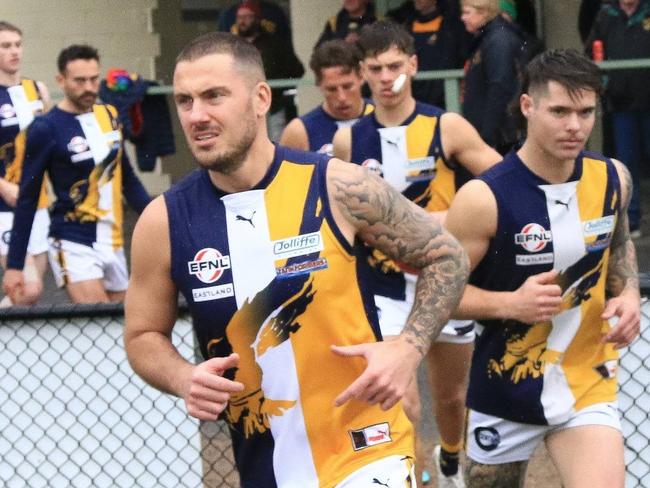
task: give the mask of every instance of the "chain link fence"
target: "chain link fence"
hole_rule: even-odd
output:
[[[123,320],[121,306],[106,305],[3,310],[0,314],[0,485],[8,488],[73,487],[239,487],[239,481],[234,466],[227,429],[223,423],[201,423],[187,416],[182,400],[161,393],[143,383],[128,364],[122,342]],[[620,376],[621,387],[620,404],[626,441],[627,488],[650,486],[650,395],[647,388],[650,383],[650,302],[643,305],[642,336],[622,356]],[[185,315],[180,317],[174,329],[173,342],[183,356],[192,361],[197,357],[191,324]]]

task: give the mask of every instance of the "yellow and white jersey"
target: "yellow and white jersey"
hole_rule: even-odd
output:
[[[484,257],[473,273],[470,282],[481,288],[494,291],[514,291],[530,276],[553,269],[559,272],[558,282],[563,292],[562,311],[550,321],[530,325],[511,320],[482,321],[477,328],[477,337],[470,378],[468,404],[473,410],[517,422],[554,425],[565,422],[572,413],[594,404],[614,401],[617,389],[616,374],[618,356],[612,345],[600,341],[611,325],[600,318],[604,308],[610,242],[619,215],[620,185],[614,164],[600,155],[583,153],[576,159],[574,173],[565,184],[549,184],[531,172],[515,153],[510,153],[504,161],[478,177],[488,184],[496,199],[498,211],[497,231]]]
[[[413,430],[400,405],[387,411],[355,400],[336,408],[333,400],[365,370],[365,359],[337,357],[330,349],[331,344],[348,345],[377,341],[377,320],[373,300],[358,272],[354,248],[347,243],[333,220],[326,193],[327,157],[277,147],[274,161],[265,178],[252,190],[226,195],[214,187],[206,170],[197,170],[165,194],[170,230],[173,280],[187,300],[204,357],[222,357],[236,351],[240,357],[239,367],[226,375],[245,384],[245,391],[233,398],[224,413],[231,429],[236,461],[244,487],[332,487],[365,465],[389,456],[412,456]]]

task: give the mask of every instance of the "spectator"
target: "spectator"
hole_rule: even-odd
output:
[[[443,7],[446,2],[439,0],[415,0],[413,14],[403,23],[414,39],[419,70],[424,71],[454,69],[461,68],[466,54],[465,50],[469,42],[468,35],[458,17],[454,15],[449,15]],[[412,86],[414,98],[420,101],[441,107],[445,107],[444,86],[443,80],[415,80]]]
[[[266,32],[277,35],[286,41],[292,41],[292,34],[290,24],[284,11],[281,7],[271,1],[263,0],[252,0],[252,3],[258,3],[261,13],[261,28]],[[238,30],[236,23],[236,17],[237,11],[240,5],[245,0],[239,0],[234,4],[224,10],[219,17],[218,22],[218,30],[224,32],[230,32],[236,35]]]
[[[371,0],[343,0],[343,4],[341,10],[327,21],[326,25],[317,42],[316,47],[328,40],[335,39],[341,39],[351,43],[356,43],[359,37],[359,34],[363,26],[373,23],[376,19],[374,6]]]
[[[340,128],[352,125],[363,115],[372,111],[373,105],[362,98],[361,89],[363,81],[360,71],[361,54],[357,46],[338,39],[325,42],[315,49],[310,61],[310,66],[315,75],[316,83],[324,98],[323,104],[304,115],[291,121],[283,133],[279,143],[295,149],[306,150],[332,155],[332,140],[336,131]]]
[[[0,118],[1,122],[0,129],[0,263],[5,269],[9,242],[14,218],[13,208],[18,194],[18,186],[23,160],[20,149],[24,144],[25,130],[36,115],[40,115],[49,108],[50,102],[48,90],[43,83],[21,77],[20,73],[23,51],[21,29],[7,22],[0,21]],[[43,187],[42,193],[29,242],[24,271],[25,277],[25,285],[21,294],[14,296],[13,300],[7,295],[1,300],[0,306],[21,305],[30,305],[36,303],[42,293],[43,285],[43,278],[47,265],[47,259],[49,220],[47,209],[48,200]]]
[[[463,0],[461,18],[467,31],[474,36],[468,59],[466,63],[463,96],[463,114],[476,128],[483,139],[490,145],[496,148],[501,154],[505,154],[516,143],[516,132],[514,122],[508,113],[508,106],[518,90],[517,71],[517,64],[522,44],[521,38],[512,24],[499,15],[498,0]]]
[[[611,113],[616,157],[628,167],[634,186],[628,213],[630,230],[634,238],[640,237],[641,210],[640,199],[640,168],[643,157],[650,155],[650,80],[650,71],[646,69],[609,71],[605,97],[605,108]],[[650,3],[646,0],[620,0],[615,4],[604,6],[599,13],[587,42],[587,51],[591,54],[594,40],[600,40],[604,47],[605,58],[610,60],[623,59],[646,58],[650,57]]]
[[[24,289],[23,270],[28,241],[45,172],[51,181],[56,200],[50,211],[50,264],[58,286],[65,287],[72,303],[96,303],[122,300],[128,283],[128,276],[125,255],[123,251],[122,200],[123,195],[138,213],[149,203],[149,196],[132,169],[124,151],[122,134],[117,123],[117,112],[114,107],[96,103],[99,86],[99,56],[95,49],[86,45],[72,45],[61,51],[57,61],[59,71],[57,82],[64,95],[61,102],[46,114],[36,118],[27,131],[24,162],[12,233],[3,285],[5,292],[13,298]]]
[[[275,34],[264,31],[261,26],[261,9],[256,1],[244,1],[237,9],[236,19],[237,35],[255,46],[261,55],[266,75],[269,79],[300,78],[304,73],[304,67],[295,53],[292,43]],[[272,93],[272,102],[268,117],[268,123],[269,135],[274,142],[278,140],[285,126],[288,119],[292,118],[295,113],[295,107],[292,99],[284,96],[285,88],[273,88]]]

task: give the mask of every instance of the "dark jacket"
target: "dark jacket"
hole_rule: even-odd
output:
[[[498,16],[483,27],[474,39],[465,68],[466,72],[463,93],[463,114],[472,123],[486,143],[502,151],[516,142],[516,134],[514,121],[508,114],[508,106],[518,92],[518,62],[522,49],[522,39],[516,27],[502,17]]]
[[[347,35],[353,32],[360,32],[363,26],[371,24],[377,20],[373,3],[367,3],[365,15],[358,17],[351,17],[345,9],[341,9],[337,14],[329,19],[315,46],[316,47],[326,41],[334,39],[345,39]]]
[[[136,151],[138,168],[142,171],[153,171],[155,167],[156,157],[174,154],[176,149],[170,115],[166,97],[162,95],[147,95],[146,92],[149,87],[159,85],[155,82],[137,76],[125,91],[114,91],[108,88],[106,80],[102,80],[99,93],[101,100],[114,106],[118,111],[118,119],[122,127],[124,137],[135,145]]]
[[[266,76],[269,80],[291,78],[301,78],[304,73],[304,68],[294,51],[292,43],[275,34],[272,34],[263,31],[254,39],[253,44],[260,52]],[[286,108],[288,104],[293,103],[284,97],[283,92],[288,88],[274,88],[272,91],[272,100],[270,113],[275,113],[280,110]]]
[[[587,53],[591,55],[593,40],[601,40],[604,47],[605,60],[650,58],[650,2],[642,0],[637,10],[630,18],[616,5],[606,5],[600,11],[586,44]],[[606,90],[606,101],[608,109],[614,111],[638,111],[650,109],[650,69],[630,69],[628,70],[614,70],[607,72],[608,80]]]
[[[418,71],[425,71],[457,69],[462,67],[471,38],[464,28],[458,16],[449,14],[439,7],[429,15],[422,15],[415,11],[405,18],[404,25],[413,37],[418,59]],[[417,80],[413,82],[413,95],[417,100],[444,108],[445,101],[443,80]]]

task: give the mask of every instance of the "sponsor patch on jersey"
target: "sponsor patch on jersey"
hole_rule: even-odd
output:
[[[542,250],[546,247],[547,243],[552,241],[552,235],[550,230],[546,230],[542,225],[535,223],[529,223],[523,227],[520,233],[515,234],[514,238],[515,240],[515,244],[522,246],[526,250],[530,252],[538,252]]]
[[[594,369],[605,379],[615,378],[617,373],[618,365],[618,360],[610,360],[596,366]]]
[[[596,252],[605,249],[610,245],[611,241],[611,237],[609,236],[597,240],[590,243],[586,244],[586,248],[587,252]]]
[[[369,159],[364,160],[361,166],[378,175],[382,175],[383,171],[382,169],[382,165],[378,160],[370,158],[371,159]]]
[[[80,136],[74,136],[67,145],[67,149],[72,153],[78,154],[86,151],[90,148],[85,138]]]
[[[188,270],[190,274],[195,276],[201,281],[208,284],[213,283],[219,280],[226,269],[230,269],[230,257],[227,255],[222,255],[217,249],[211,248],[204,248],[197,252],[193,260],[188,262]]]
[[[208,287],[192,289],[192,293],[194,302],[202,302],[222,299],[234,296],[234,287],[232,283],[219,285]]]
[[[354,450],[357,451],[376,445],[391,442],[393,441],[390,435],[390,428],[388,423],[380,423],[357,430],[353,430],[349,431],[351,437]]]
[[[423,158],[410,159],[406,162],[405,169],[410,172],[413,171],[432,171],[435,167],[435,158],[432,156],[428,156]]]
[[[475,440],[478,446],[482,449],[486,451],[491,451],[497,448],[500,443],[500,435],[498,431],[494,428],[490,427],[479,427],[474,430],[474,434]]]
[[[543,253],[541,254],[536,254],[516,255],[516,265],[522,266],[526,266],[553,263],[554,259],[553,253]]]
[[[320,259],[284,266],[276,269],[276,276],[281,279],[293,277],[311,273],[319,270],[326,269],[328,265],[326,258],[318,258]]]
[[[583,233],[585,237],[591,237],[609,233],[613,231],[615,224],[615,216],[612,215],[604,217],[583,222]]]
[[[14,107],[10,104],[4,104],[0,105],[0,117],[7,119],[14,117],[16,114]]]
[[[283,239],[273,241],[273,253],[276,259],[282,259],[305,255],[321,251],[324,249],[323,243],[320,231]]]

